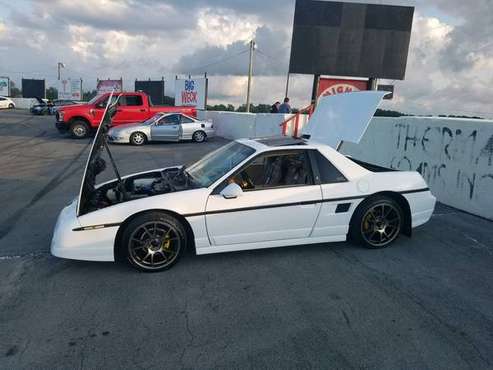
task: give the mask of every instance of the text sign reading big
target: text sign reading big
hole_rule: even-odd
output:
[[[403,80],[405,75],[414,10],[412,7],[344,2],[302,0],[297,0],[295,10],[290,62],[289,72],[293,73],[357,77],[368,77],[394,79]]]
[[[198,109],[205,109],[207,100],[207,78],[200,78],[196,79],[175,79],[175,106],[186,106],[195,107]]]

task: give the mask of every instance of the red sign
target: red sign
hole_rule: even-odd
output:
[[[317,99],[321,96],[335,95],[338,94],[357,91],[361,91],[368,90],[368,81],[364,80],[342,79],[325,78],[321,77],[319,81],[319,85],[317,95]]]

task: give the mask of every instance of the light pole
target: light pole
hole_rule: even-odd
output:
[[[65,65],[63,63],[59,62],[57,64],[58,80],[62,79],[61,78],[61,68],[65,68]]]
[[[251,83],[253,72],[253,60],[255,45],[255,41],[251,39],[250,44],[250,52],[249,65],[248,78],[247,93],[246,108],[246,112],[250,112],[250,101]]]

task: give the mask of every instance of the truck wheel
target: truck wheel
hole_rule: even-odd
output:
[[[147,138],[145,134],[141,132],[135,132],[131,134],[130,139],[130,143],[133,145],[139,146],[143,145],[147,142]]]
[[[195,142],[200,143],[204,142],[206,140],[207,136],[204,131],[197,131],[193,133],[192,140]]]
[[[399,235],[402,228],[404,218],[402,209],[397,202],[390,198],[385,196],[374,196],[364,201],[355,211],[351,220],[349,234],[351,240],[372,249],[384,248],[391,244]]]
[[[182,223],[172,216],[161,212],[149,212],[138,216],[134,219],[130,221],[123,231],[120,248],[124,249],[129,263],[134,267],[142,271],[149,272],[153,272],[162,271],[168,269],[176,263],[186,249],[187,244],[186,231]]]
[[[73,138],[80,139],[86,138],[88,136],[89,132],[89,128],[86,122],[85,122],[81,120],[75,120],[70,126],[70,132]]]

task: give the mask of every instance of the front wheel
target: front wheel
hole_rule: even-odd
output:
[[[142,271],[149,272],[153,272],[162,271],[168,269],[176,263],[186,248],[187,241],[185,228],[180,221],[168,214],[159,212],[149,212],[136,217],[126,227],[123,233],[121,248],[125,248],[128,262],[134,267]]]
[[[70,125],[70,132],[73,138],[80,139],[86,138],[89,134],[89,127],[87,123],[83,121],[77,120]]]
[[[143,145],[147,142],[147,138],[145,134],[141,132],[134,132],[130,137],[130,143],[133,145],[139,146]]]
[[[204,131],[197,131],[193,133],[192,140],[195,142],[200,143],[204,142],[206,140],[207,136]]]
[[[381,196],[376,196],[365,201],[357,208],[351,221],[350,230],[350,239],[367,247],[374,249],[387,247],[399,236],[403,222],[403,212],[399,204],[389,197]]]
[[[8,108],[10,109],[14,109],[15,108],[14,104],[10,103],[12,104],[9,104]]]

